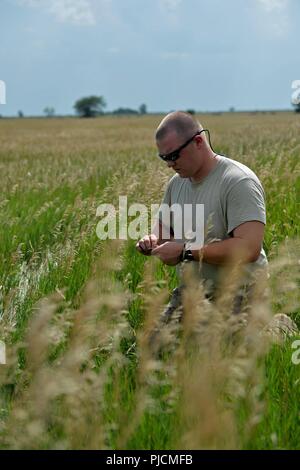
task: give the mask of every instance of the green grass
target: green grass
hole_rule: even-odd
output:
[[[107,406],[103,412],[107,425],[106,447],[115,448],[118,442],[118,428],[114,427],[120,416],[133,416],[136,405],[136,395],[139,389],[137,375],[139,360],[136,345],[136,336],[144,321],[143,279],[148,260],[137,253],[133,241],[124,242],[117,258],[121,265],[112,273],[97,267],[97,263],[115,251],[105,240],[100,242],[95,233],[97,223],[96,206],[102,202],[117,203],[118,196],[127,194],[132,202],[159,203],[163,193],[163,187],[171,173],[155,157],[153,132],[160,119],[159,115],[130,119],[102,118],[94,120],[0,120],[0,163],[2,187],[0,206],[1,239],[0,250],[0,338],[5,339],[8,349],[23,341],[27,326],[35,310],[36,302],[56,291],[62,292],[69,309],[80,307],[87,282],[90,278],[99,278],[113,294],[116,283],[130,296],[124,307],[130,330],[128,337],[123,339],[120,346],[122,354],[127,361],[119,375],[111,372],[105,391]],[[299,132],[299,116],[288,113],[270,115],[200,116],[211,132],[215,149],[249,166],[257,173],[265,188],[267,207],[267,223],[264,246],[270,259],[275,259],[281,243],[299,238]],[[262,419],[249,440],[245,440],[242,447],[253,449],[300,449],[300,436],[299,413],[300,367],[291,362],[291,341],[282,346],[274,346],[265,359],[265,387],[263,393],[266,403]],[[178,410],[168,407],[166,398],[170,386],[157,376],[157,383],[151,390],[156,405],[151,411],[146,410],[126,444],[127,449],[175,449],[180,435]],[[26,349],[22,346],[19,351],[19,366],[13,382],[2,387],[1,419],[4,424],[14,404],[15,394],[11,392],[22,383],[22,375],[26,368]],[[292,311],[283,291],[277,290],[281,279],[273,287],[273,312],[283,311],[292,314],[300,327],[299,304],[293,303]],[[158,264],[154,275],[158,288],[165,286],[169,291],[177,285],[175,269]],[[42,446],[52,448],[64,433],[56,423],[49,431],[51,437]],[[100,371],[110,355],[102,351],[94,357],[95,365]],[[56,349],[52,361],[64,354],[64,346]],[[245,419],[244,410],[241,406],[238,418],[241,428]]]

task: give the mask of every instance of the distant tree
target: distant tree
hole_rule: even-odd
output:
[[[146,104],[141,104],[139,108],[139,113],[142,115],[147,114],[147,108]]]
[[[87,117],[85,118],[94,117],[103,114],[103,110],[106,106],[106,102],[102,96],[96,96],[92,95],[94,96],[85,97],[80,99],[75,102],[74,107],[77,114],[81,117]]]
[[[52,107],[48,107],[44,108],[44,111],[43,111],[47,118],[48,117],[53,117],[55,114],[55,109]]]
[[[118,115],[127,115],[129,114],[134,115],[138,114],[138,111],[130,108],[123,108],[121,107],[113,111],[113,114]]]
[[[235,112],[235,108],[233,106],[229,108],[229,112],[231,113]]]
[[[24,117],[24,113],[20,110],[18,112],[18,116],[19,118],[23,118]]]
[[[300,113],[300,103],[299,103],[295,105],[294,104],[295,111],[296,113]]]
[[[196,113],[194,109],[187,109],[186,112],[192,115],[196,115],[194,114]]]

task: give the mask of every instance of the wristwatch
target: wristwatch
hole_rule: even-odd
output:
[[[188,249],[187,251],[185,248],[185,244],[182,251],[182,252],[180,256],[180,260],[181,262],[186,261],[193,261],[195,260],[193,255],[192,251]]]

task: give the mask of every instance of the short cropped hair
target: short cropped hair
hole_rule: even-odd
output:
[[[155,139],[159,140],[163,138],[171,131],[175,131],[177,135],[183,139],[187,139],[191,137],[195,133],[199,130],[203,129],[202,125],[190,114],[185,112],[179,111],[174,111],[176,112],[169,113],[161,122],[156,130]]]

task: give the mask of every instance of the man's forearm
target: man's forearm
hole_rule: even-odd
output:
[[[172,229],[170,228],[163,227],[163,226],[160,220],[157,220],[153,228],[152,232],[157,238],[157,244],[160,245],[168,241],[172,241],[174,238]]]
[[[244,262],[253,262],[256,258],[252,254],[246,241],[243,239],[236,237],[225,240],[211,243],[211,244],[204,245],[204,247],[199,250],[192,250],[193,255],[195,260],[199,260],[201,258],[203,262],[215,265],[221,265],[226,264],[238,259]]]

